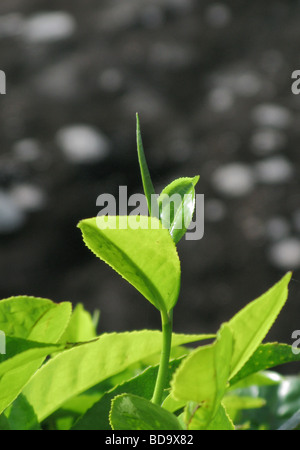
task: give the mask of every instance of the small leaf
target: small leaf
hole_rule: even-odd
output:
[[[60,340],[60,342],[67,342],[71,343],[88,341],[93,339],[96,337],[96,333],[92,317],[84,308],[82,304],[77,304],[74,310],[67,328]]]
[[[230,381],[231,387],[237,383],[247,377],[257,372],[268,369],[284,364],[292,362],[300,361],[300,354],[298,355],[293,354],[292,347],[286,344],[274,343],[269,343],[260,345],[251,357],[240,371]]]
[[[226,431],[230,431],[234,430],[234,426],[223,405],[220,404],[216,413],[213,419],[209,421],[208,420],[204,421],[203,419],[205,415],[205,410],[195,403],[191,403],[187,405],[184,413],[181,416],[182,420],[186,423],[186,429],[191,430],[207,430]]]
[[[171,384],[172,389],[171,394],[176,400],[190,401],[195,402],[196,406],[199,405],[199,412],[197,412],[198,421],[202,421],[202,428],[205,429],[214,417],[219,408],[222,399],[225,393],[230,372],[230,364],[233,347],[232,335],[229,328],[226,324],[222,326],[215,342],[209,346],[201,347],[193,351],[183,362],[175,374]]]
[[[140,223],[143,228],[134,229],[134,224],[137,216],[100,217],[81,221],[79,227],[82,232],[84,241],[93,253],[105,262],[130,283],[149,301],[159,310],[165,314],[173,309],[177,301],[180,288],[180,263],[175,246],[167,230],[163,229],[160,223],[157,219],[141,216]]]
[[[142,140],[140,127],[140,123],[138,114],[136,114],[137,132],[137,145],[138,157],[142,179],[143,187],[147,202],[150,215],[158,218],[158,207],[155,193],[151,178],[145,156]],[[154,208],[151,207],[154,206]]]
[[[223,404],[226,408],[226,410],[230,410],[232,409],[237,410],[254,409],[258,409],[263,407],[266,403],[265,399],[261,398],[256,398],[244,396],[230,395],[226,395],[228,396],[225,396],[222,402]]]
[[[52,301],[45,299],[26,296],[20,296],[16,297],[7,298],[0,301],[0,328],[7,336],[23,338],[28,338],[32,330],[36,324],[42,317],[45,313],[56,306]]]
[[[234,382],[235,378],[231,380],[232,383],[229,390],[231,390],[253,386],[272,386],[277,385],[283,381],[283,377],[279,374],[275,372],[269,371],[260,371],[262,372],[257,372],[242,379],[236,383]],[[247,367],[248,362],[247,362],[245,366],[243,367]],[[238,372],[237,376],[240,374]]]
[[[184,235],[190,224],[191,223],[195,207],[195,187],[199,179],[199,176],[192,178],[180,178],[174,181],[163,190],[158,199],[160,218],[164,227],[168,229],[176,245]]]
[[[220,406],[214,418],[207,428],[208,432],[210,430],[227,431],[231,431],[235,430],[234,424],[233,423],[231,419],[223,405],[220,405]]]
[[[110,422],[113,430],[181,430],[181,427],[175,415],[171,413],[143,398],[134,395],[122,394],[122,395],[115,397],[112,403],[110,415]]]
[[[232,361],[232,368],[230,378],[233,378],[241,369],[253,354],[268,332],[273,324],[286,301],[288,296],[288,287],[292,274],[288,273],[283,279],[262,296],[249,304],[236,315],[228,324],[232,331],[235,343]]]

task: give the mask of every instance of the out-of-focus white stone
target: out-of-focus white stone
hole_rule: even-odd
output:
[[[274,104],[262,104],[254,108],[252,115],[254,122],[258,125],[264,127],[272,127],[282,129],[284,129],[290,126],[293,118],[291,112],[286,108],[282,106]]]
[[[269,258],[271,263],[278,268],[284,270],[291,270],[300,268],[300,240],[295,238],[291,238],[285,239],[275,244],[270,248],[269,253]]]
[[[263,89],[264,85],[264,81],[260,74],[256,71],[250,70],[246,67],[233,67],[229,69],[224,71],[214,73],[211,77],[211,82],[213,86],[217,89],[222,89],[230,91],[231,95],[245,97],[251,97],[259,93]]]
[[[23,22],[24,20],[22,15],[18,13],[9,13],[11,14],[1,15],[0,18],[0,37],[13,37],[18,36],[21,32],[23,26]]]
[[[205,220],[211,222],[218,222],[225,218],[226,213],[226,209],[225,205],[221,200],[217,199],[210,199],[205,201]]]
[[[59,130],[56,136],[56,141],[67,159],[71,162],[77,164],[87,164],[101,161],[109,154],[110,148],[110,143],[108,139],[104,134],[92,127],[87,125],[78,124],[66,127]]]
[[[277,241],[287,237],[289,235],[290,231],[290,226],[288,221],[283,217],[277,216],[279,217],[273,217],[267,221],[266,226],[266,236],[272,240]]]
[[[219,87],[214,89],[209,93],[209,104],[212,110],[219,113],[225,112],[231,109],[234,103],[234,97],[230,89],[223,87]]]
[[[159,5],[149,4],[142,8],[141,15],[141,21],[143,25],[147,28],[154,29],[159,27],[163,25],[164,21],[164,14],[162,9]]]
[[[212,179],[213,186],[222,194],[231,197],[240,197],[245,196],[251,193],[255,186],[255,179],[252,170],[247,165],[240,163],[233,163],[225,166],[221,167],[214,172]]]
[[[259,156],[264,156],[274,152],[279,151],[286,145],[287,139],[284,133],[278,130],[271,128],[263,128],[254,133],[253,137],[252,135],[251,145],[253,153]]]
[[[253,216],[247,216],[242,222],[242,228],[245,235],[248,240],[254,241],[260,239],[264,236],[265,230],[265,228],[263,223],[260,218]]]
[[[38,76],[33,79],[33,83],[39,94],[45,95],[45,96],[57,99],[64,99],[68,100],[81,95],[81,91],[82,87],[78,81],[78,70],[76,64],[71,60],[66,60],[56,63],[47,67],[38,74]]]
[[[105,92],[111,93],[115,93],[119,91],[122,87],[123,83],[123,76],[121,72],[117,69],[115,68],[109,68],[102,71],[99,77],[99,87]]]
[[[276,156],[266,159],[255,164],[255,173],[257,180],[262,183],[271,185],[274,184],[280,184],[289,182],[293,176],[293,167],[291,163],[285,158],[280,156]]]
[[[195,53],[193,52],[189,46],[183,44],[177,43],[161,42],[157,42],[152,45],[149,57],[149,60],[152,65],[156,67],[158,66],[163,67],[167,69],[175,70],[189,66],[193,61],[195,57]]]
[[[27,19],[23,28],[23,35],[26,40],[33,43],[49,43],[66,39],[73,35],[76,29],[76,23],[74,17],[66,12],[58,11],[56,12],[43,12],[35,14]]]
[[[26,217],[24,213],[20,207],[15,203],[12,197],[8,194],[0,190],[0,234],[5,234],[16,231],[23,226]]]
[[[293,215],[293,223],[295,228],[297,232],[300,232],[300,209],[298,210],[296,210]]]
[[[227,25],[231,22],[232,16],[231,10],[228,7],[228,6],[223,3],[213,3],[206,9],[205,14],[206,21],[207,21],[210,26],[217,28],[221,28]]]
[[[40,188],[30,184],[19,184],[12,187],[10,194],[15,203],[19,206],[22,210],[30,212],[37,211],[43,208],[45,204],[45,194]]]
[[[27,138],[16,142],[13,147],[13,152],[15,157],[19,160],[25,162],[33,162],[37,160],[38,160],[41,155],[41,151],[39,143],[34,139]]]

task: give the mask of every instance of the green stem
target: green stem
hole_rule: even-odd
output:
[[[172,311],[168,314],[161,313],[162,325],[162,334],[163,340],[161,356],[159,369],[153,396],[152,399],[152,403],[159,405],[162,403],[163,393],[167,383],[168,370],[171,348],[172,337],[173,319],[173,313]]]

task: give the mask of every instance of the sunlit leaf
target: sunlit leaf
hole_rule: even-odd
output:
[[[153,185],[149,171],[144,151],[141,134],[140,122],[138,114],[136,114],[137,128],[137,145],[138,157],[142,179],[143,187],[147,202],[150,215],[158,218],[158,210],[156,197]],[[152,206],[154,206],[154,211],[152,207]]]
[[[235,343],[232,361],[231,378],[233,378],[241,369],[249,359],[261,343],[270,329],[287,299],[288,295],[288,287],[292,274],[288,273],[284,278],[263,295],[249,304],[230,320],[229,325],[232,331]]]
[[[139,218],[142,228],[135,229],[136,216],[101,217],[81,221],[79,227],[82,232],[84,241],[93,253],[109,265],[132,285],[159,310],[166,313],[174,307],[178,298],[180,287],[180,263],[175,246],[167,230],[162,228],[161,223],[156,219],[143,216]]]
[[[110,413],[110,423],[113,430],[181,430],[181,427],[175,415],[171,413],[143,398],[133,395],[123,394],[118,396],[112,401],[112,405]]]
[[[168,229],[176,245],[184,235],[192,220],[195,207],[195,187],[199,179],[199,176],[192,178],[180,178],[174,181],[163,190],[158,199],[158,202],[160,214],[160,218],[164,227]]]
[[[55,411],[67,401],[112,376],[122,372],[133,364],[141,360],[146,356],[157,353],[161,349],[162,337],[161,332],[144,330],[139,332],[103,334],[97,341],[77,346],[58,355],[49,361],[37,371],[23,391],[27,399],[34,409],[39,421],[43,420]],[[206,335],[179,335],[173,334],[172,346],[181,345],[206,339]]]

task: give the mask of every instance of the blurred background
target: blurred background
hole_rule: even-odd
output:
[[[205,195],[205,235],[201,241],[180,241],[179,252],[182,263],[182,289],[174,320],[175,330],[181,332],[213,332],[248,302],[264,292],[288,270],[294,270],[289,301],[270,334],[269,339],[291,343],[291,333],[300,328],[300,220],[299,149],[300,97],[291,93],[292,71],[299,69],[300,1],[276,0],[271,1],[153,0],[0,0],[0,67],[7,75],[7,95],[0,95],[0,299],[23,293],[60,301],[82,302],[91,312],[96,308],[102,310],[99,331],[115,331],[160,327],[159,314],[130,286],[84,247],[77,225],[79,220],[97,215],[96,198],[103,193],[118,195],[119,185],[127,185],[129,194],[142,192],[135,145],[135,113],[139,111],[146,154],[157,192],[176,177],[202,175],[196,191]]]

